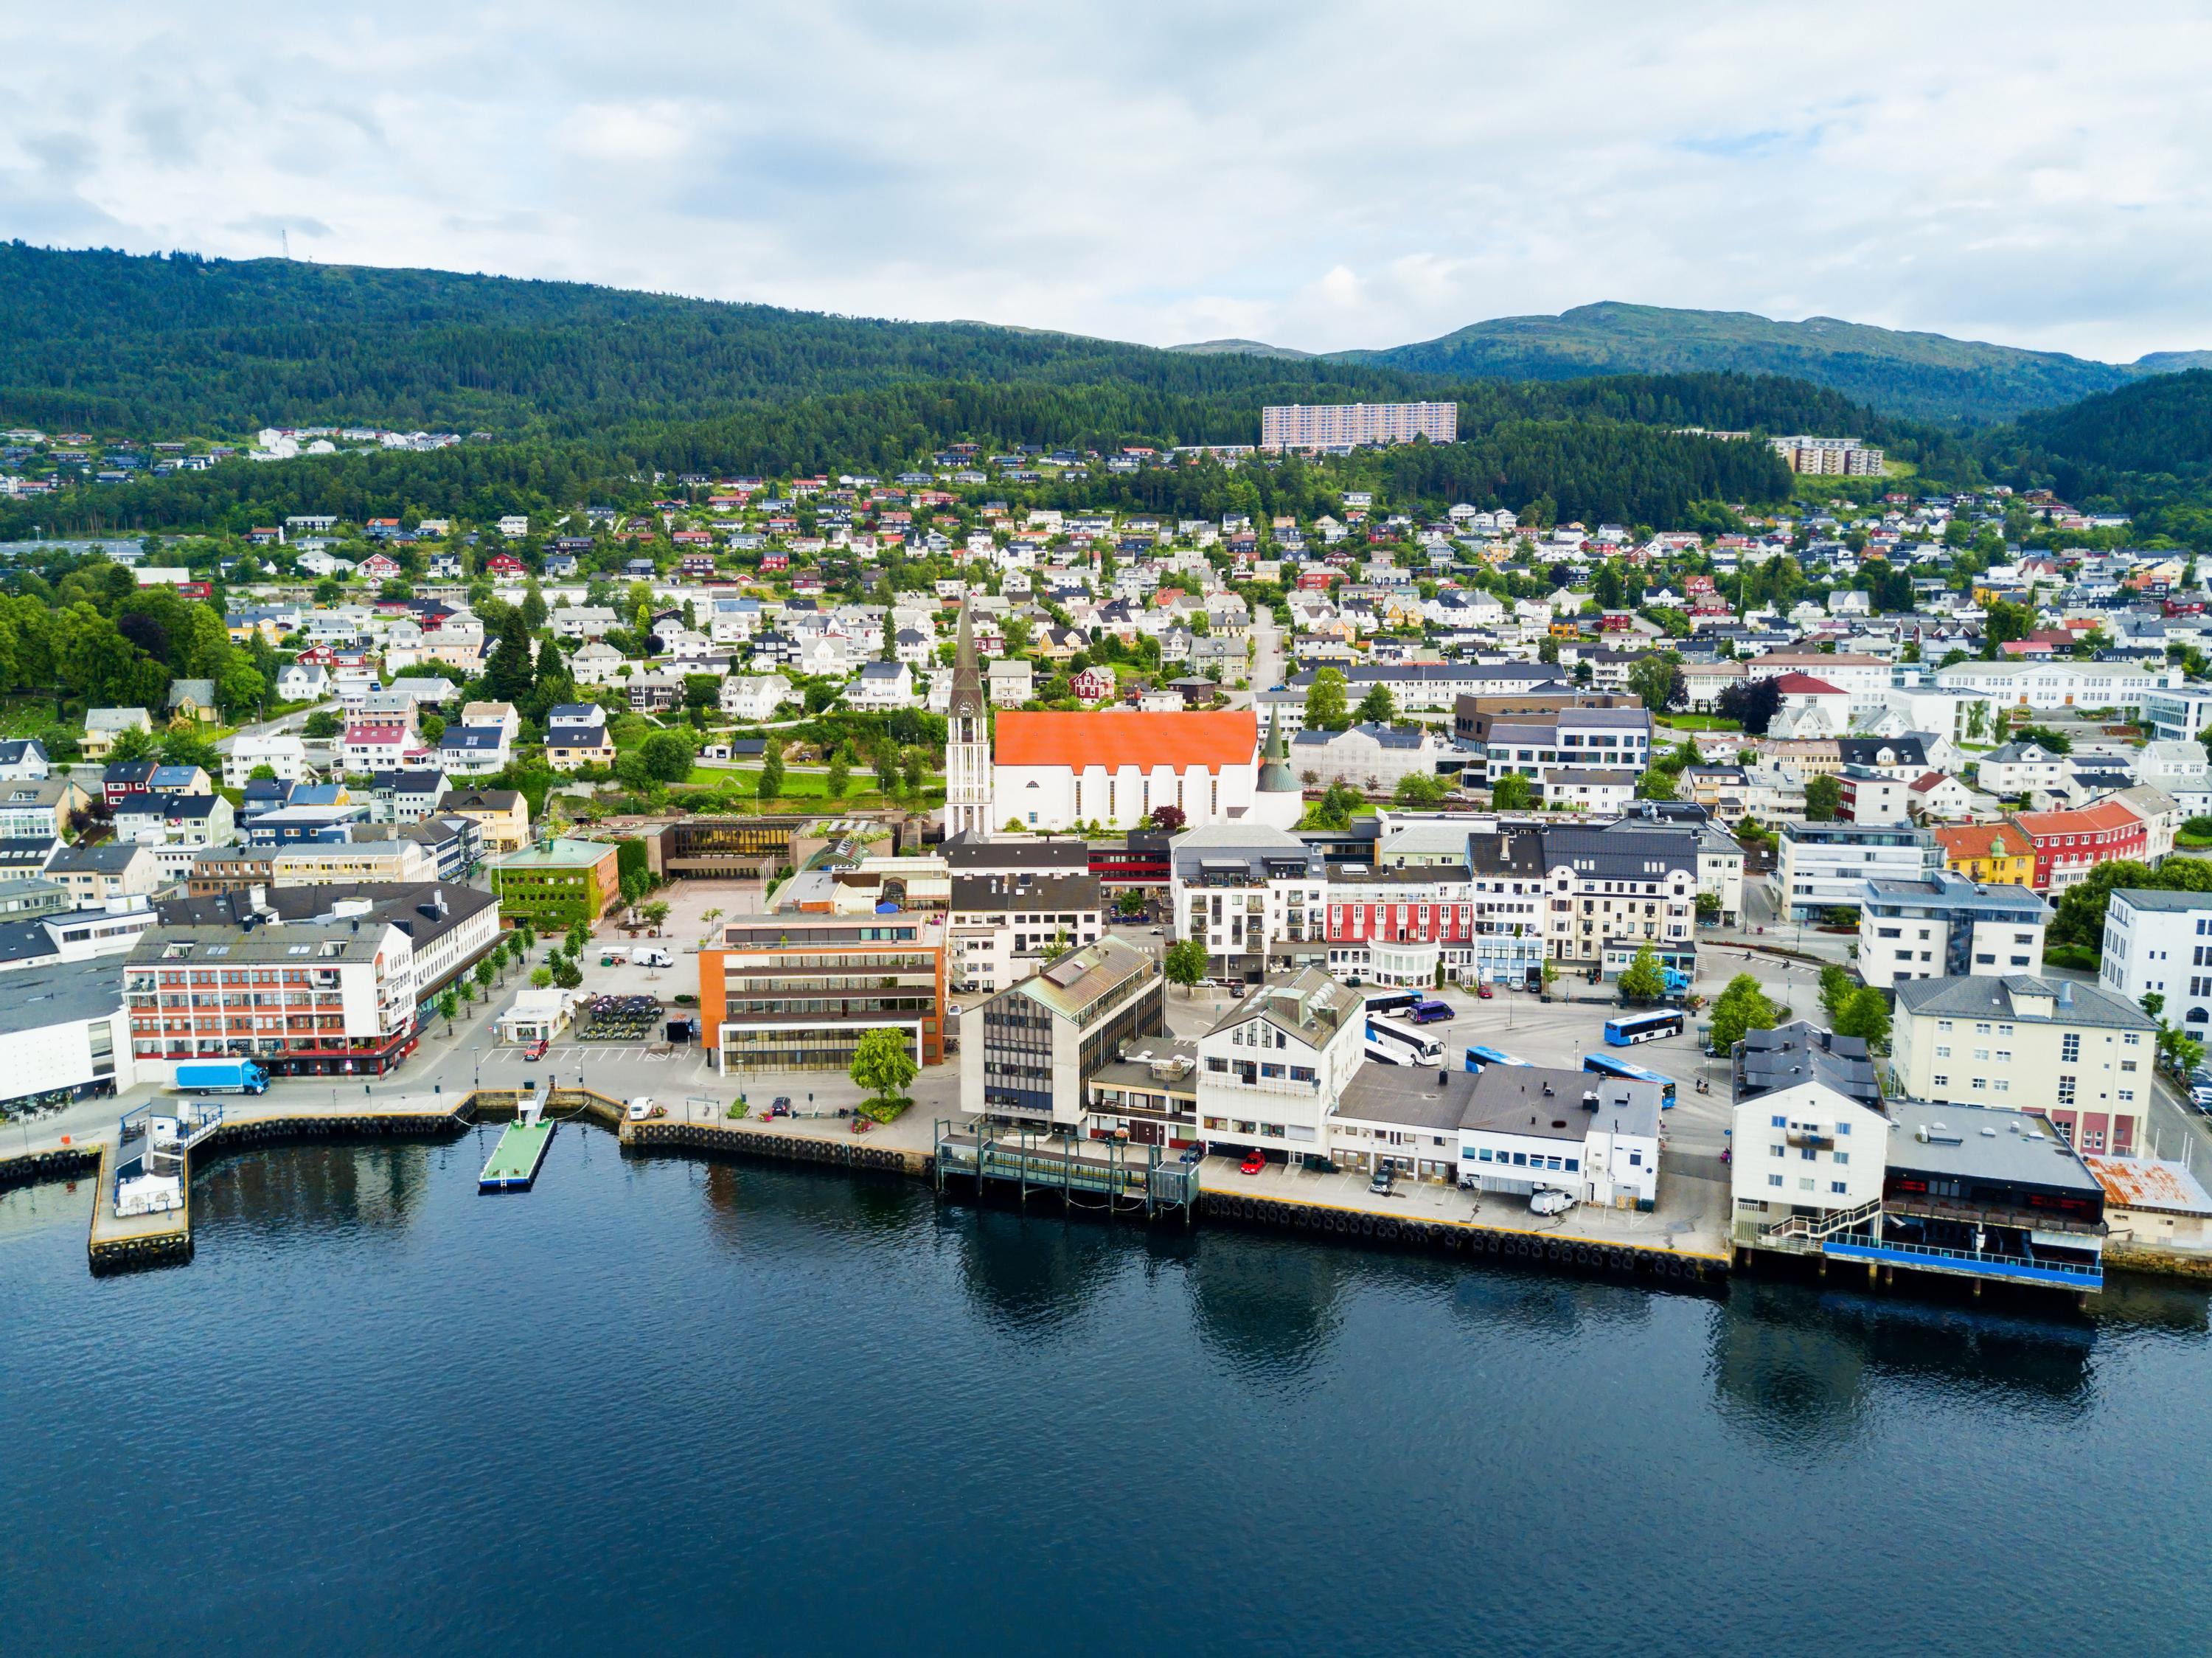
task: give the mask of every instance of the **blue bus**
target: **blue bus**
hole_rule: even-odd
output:
[[[1465,1049],[1464,1062],[1467,1072],[1479,1074],[1486,1067],[1494,1064],[1517,1067],[1529,1066],[1532,1063],[1495,1048],[1481,1045],[1470,1045]]]
[[[1449,1004],[1440,999],[1419,999],[1406,1015],[1416,1025],[1449,1020],[1455,1016],[1454,1010]]]
[[[1582,1068],[1586,1071],[1602,1076],[1657,1084],[1662,1094],[1662,1109],[1672,1108],[1677,1102],[1677,1084],[1674,1080],[1656,1072],[1610,1058],[1592,1053],[1584,1057]]]
[[[1685,1016],[1680,1009],[1662,1009],[1608,1020],[1604,1026],[1604,1040],[1610,1045],[1624,1046],[1681,1034],[1686,1027]]]

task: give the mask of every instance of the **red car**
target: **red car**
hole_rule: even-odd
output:
[[[1263,1153],[1256,1149],[1249,1152],[1240,1167],[1241,1173],[1249,1175],[1256,1175],[1265,1168],[1267,1161]]]
[[[1492,999],[1493,992],[1490,985],[1479,982],[1475,987],[1475,994],[1479,999]]]
[[[533,1062],[543,1060],[550,1048],[550,1038],[541,1038],[537,1043],[526,1049],[523,1058],[527,1061]]]

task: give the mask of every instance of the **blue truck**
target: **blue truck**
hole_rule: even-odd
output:
[[[249,1059],[179,1064],[176,1070],[175,1090],[182,1092],[259,1094],[265,1091],[269,1081],[266,1071]]]

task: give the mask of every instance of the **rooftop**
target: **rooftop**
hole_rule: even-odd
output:
[[[1074,713],[1008,711],[997,716],[994,756],[998,765],[1100,767],[1111,771],[1127,766],[1147,771],[1159,767],[1227,766],[1253,763],[1260,744],[1256,716],[1249,710],[1208,711]]]
[[[1917,1015],[2047,1021],[2052,1023],[2138,1031],[2155,1031],[2158,1023],[2135,1003],[2089,985],[2023,975],[1999,977],[1962,977],[1899,981],[1894,989],[1899,1010]]]
[[[69,962],[18,969],[7,974],[8,995],[0,1000],[0,1036],[114,1014],[123,1006],[121,961],[112,955],[83,961]]]
[[[1808,1021],[1800,1021],[1774,1029],[1747,1031],[1736,1064],[1736,1098],[1741,1101],[1808,1082],[1817,1082],[1849,1098],[1879,1109],[1882,1102],[1878,1076],[1864,1040],[1816,1030]]]
[[[1469,1130],[1583,1141],[1594,1126],[1625,1134],[1656,1137],[1663,1100],[1660,1084],[1600,1076],[1581,1070],[1492,1064],[1479,1074],[1460,1125]]]
[[[1367,1123],[1382,1123],[1442,1135],[1457,1133],[1472,1099],[1479,1077],[1464,1070],[1370,1063],[1362,1066],[1341,1095],[1336,1111],[1337,1117]]]
[[[1023,996],[1066,1017],[1073,1017],[1140,979],[1158,974],[1151,953],[1110,936],[1062,957],[1004,994]]]
[[[2102,1198],[2102,1187],[2068,1143],[2039,1116],[1996,1107],[1899,1100],[1891,1108],[1897,1131],[1891,1135],[1887,1155],[1890,1167],[2063,1189],[2085,1196]]]

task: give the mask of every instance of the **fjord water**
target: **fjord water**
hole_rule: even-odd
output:
[[[1717,1654],[1794,1646],[1882,1653],[2196,1653],[2211,1647],[2211,1367],[2203,1295],[2136,1285],[2089,1318],[1974,1310],[1744,1282],[1717,1300],[1211,1229],[1196,1235],[938,1204],[924,1186],[770,1167],[623,1159],[603,1135],[562,1129],[533,1194],[478,1198],[483,1144],[276,1149],[216,1164],[195,1183],[198,1253],[186,1267],[94,1281],[84,1269],[85,1187],[0,1195],[0,1651],[353,1653],[963,1650]]]

